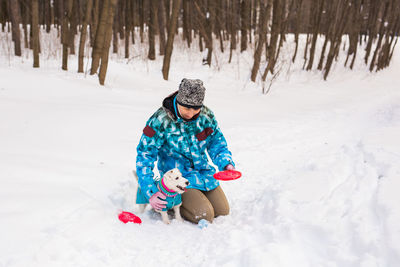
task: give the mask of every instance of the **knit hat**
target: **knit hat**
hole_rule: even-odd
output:
[[[188,79],[184,78],[181,82],[179,86],[179,88],[176,100],[179,104],[185,107],[198,109],[202,107],[205,94],[205,88],[202,81],[198,79]]]

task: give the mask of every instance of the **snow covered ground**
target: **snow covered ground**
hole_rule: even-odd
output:
[[[71,56],[69,72],[60,71],[60,60],[41,56],[41,69],[32,69],[32,58],[26,54],[20,59],[1,55],[0,72],[0,266],[281,266],[296,267],[334,266],[393,267],[400,263],[400,141],[400,92],[398,82],[400,63],[400,48],[396,50],[392,64],[387,70],[371,74],[361,64],[352,72],[337,64],[325,83],[320,72],[305,72],[294,68],[278,77],[267,96],[260,94],[260,87],[248,81],[252,53],[234,56],[232,65],[227,64],[227,53],[215,55],[212,69],[201,65],[201,56],[179,49],[174,50],[170,81],[163,81],[161,73],[161,58],[154,62],[136,59],[127,62],[114,56],[110,63],[105,87],[99,86],[97,78],[76,73],[77,60]],[[143,225],[123,224],[116,218],[119,210],[138,211],[133,202],[136,184],[131,172],[135,165],[136,147],[146,120],[160,105],[163,97],[174,91],[183,77],[203,79],[207,89],[206,104],[213,109],[233,153],[237,168],[244,174],[240,180],[221,183],[232,208],[229,216],[218,218],[204,230],[188,222],[163,225],[158,214],[149,210],[141,215]]]

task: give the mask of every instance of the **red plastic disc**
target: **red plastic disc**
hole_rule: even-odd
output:
[[[118,217],[120,221],[124,222],[122,223],[132,222],[137,224],[141,224],[142,222],[140,218],[132,213],[124,211],[122,211],[119,215]]]
[[[224,170],[226,171],[221,171],[216,173],[213,175],[215,179],[224,181],[233,180],[240,178],[242,174],[239,171],[235,170]]]

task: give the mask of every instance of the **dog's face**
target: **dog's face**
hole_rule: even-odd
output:
[[[175,168],[165,173],[163,178],[164,180],[165,185],[170,189],[180,194],[182,194],[186,191],[186,187],[189,185],[189,181],[183,177],[179,169]]]

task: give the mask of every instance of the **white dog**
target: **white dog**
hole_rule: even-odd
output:
[[[157,210],[155,211],[160,212],[162,219],[165,224],[169,224],[170,222],[168,216],[167,211],[172,208],[175,214],[175,218],[179,221],[183,221],[180,212],[180,207],[182,203],[181,195],[186,191],[186,187],[189,185],[189,181],[183,177],[179,169],[175,168],[165,173],[163,177],[158,181],[157,186],[160,192],[167,198],[163,201],[167,202],[165,209],[161,210]],[[139,208],[141,213],[144,211],[147,204],[139,204]],[[137,179],[136,173],[135,173]]]

